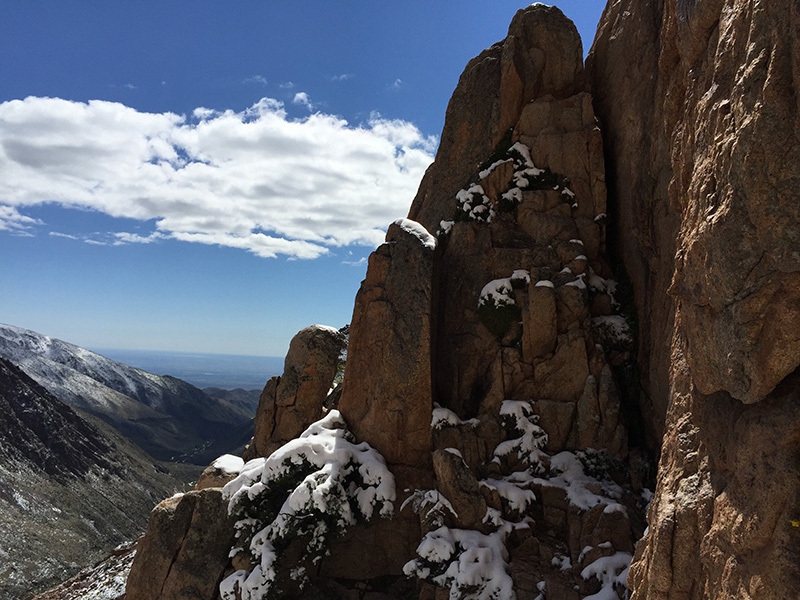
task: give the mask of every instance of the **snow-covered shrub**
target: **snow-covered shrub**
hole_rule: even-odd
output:
[[[601,582],[601,590],[595,594],[585,597],[584,600],[619,600],[618,589],[627,591],[627,577],[632,557],[630,553],[618,552],[611,556],[600,557],[582,570],[581,577],[585,580],[595,577]]]
[[[457,218],[464,220],[469,220],[482,221],[488,223],[494,218],[494,210],[489,199],[485,194],[483,187],[479,184],[475,183],[465,189],[460,190],[456,196],[458,203],[458,209]]]
[[[487,304],[491,306],[503,306],[514,305],[515,302],[512,296],[513,292],[513,286],[510,278],[502,278],[500,279],[492,280],[483,287],[480,293],[478,305],[481,306]]]
[[[530,482],[530,474],[526,471],[514,473],[507,477],[500,479],[487,478],[480,481],[480,485],[496,492],[503,500],[509,511],[521,517],[532,503],[536,500],[535,493],[526,487]]]
[[[455,223],[455,221],[451,220],[441,220],[440,223],[439,228],[436,233],[437,237],[445,236],[450,234]]]
[[[434,489],[435,490],[415,490],[412,495],[405,500],[401,506],[401,511],[410,503],[412,509],[415,514],[419,514],[424,513],[424,518],[426,522],[435,527],[440,527],[443,525],[448,512],[453,518],[458,516],[452,505],[446,497]]]
[[[530,284],[531,279],[529,270],[519,269],[514,271],[509,279],[511,284],[513,288],[518,289],[523,288]]]
[[[529,402],[505,400],[501,406],[500,412],[501,424],[513,437],[499,444],[493,453],[497,457],[503,457],[515,452],[518,458],[530,466],[532,472],[543,472],[542,458],[546,456],[542,449],[547,445],[548,437],[546,433],[538,424],[538,415],[534,415]]]
[[[290,575],[301,582],[305,580],[304,564],[317,564],[326,553],[331,539],[343,533],[347,527],[361,521],[371,519],[376,513],[384,517],[392,516],[395,494],[394,479],[380,454],[365,443],[356,444],[338,411],[332,410],[322,419],[313,424],[297,438],[287,443],[266,459],[256,459],[245,464],[240,475],[223,488],[223,496],[229,500],[228,512],[236,518],[236,542],[230,556],[246,551],[254,567],[252,571],[239,570],[223,581],[220,590],[223,600],[234,600],[238,590],[243,600],[257,600],[281,596],[276,582],[278,567],[294,567]],[[281,556],[292,540],[303,539],[302,565],[281,565]]]
[[[575,451],[575,455],[581,463],[585,474],[598,480],[611,480],[614,472],[622,471],[624,467],[623,461],[613,458],[606,449],[597,450],[592,448],[583,449]]]
[[[592,318],[592,325],[593,331],[602,345],[607,349],[620,350],[625,350],[629,349],[633,341],[633,335],[630,327],[625,319],[622,315],[610,315],[608,316],[601,316]]]
[[[616,511],[627,512],[626,507],[615,500],[621,499],[623,493],[622,488],[612,481],[605,480],[601,481],[585,473],[582,463],[574,453],[567,451],[563,451],[550,457],[550,467],[548,476],[544,478],[538,478],[534,481],[543,486],[560,488],[565,490],[569,503],[581,510],[587,510],[599,505],[604,507],[604,512],[608,513]]]
[[[479,168],[478,177],[456,194],[457,206],[454,221],[470,220],[489,223],[495,218],[496,211],[513,212],[518,204],[523,202],[523,191],[552,190],[560,192],[561,200],[568,203],[574,208],[578,206],[575,195],[569,188],[569,180],[545,168],[537,168],[530,156],[530,149],[519,141],[509,146],[511,139],[510,129],[488,159]],[[509,186],[496,200],[496,205],[487,197],[485,189],[481,183],[493,173],[498,167],[512,162],[513,172]],[[446,234],[450,229],[445,225],[448,221],[442,221],[439,231],[436,235]]]
[[[508,200],[518,197],[520,202],[522,200],[521,191],[536,190],[551,190],[560,191],[562,200],[570,203],[574,202],[575,194],[568,188],[569,182],[565,177],[558,175],[547,169],[537,168],[530,156],[530,148],[518,141],[508,149],[507,154],[514,162],[513,186],[509,191],[516,189],[520,191],[519,196],[514,192],[509,196]]]
[[[476,531],[455,529],[441,527],[425,535],[417,549],[418,558],[409,561],[404,567],[404,573],[408,576],[414,576],[439,586],[450,588],[450,600],[513,600],[515,596],[512,580],[508,572],[508,555],[505,545],[506,529],[487,535]]]
[[[480,421],[476,418],[465,420],[461,420],[456,413],[435,403],[432,411],[431,428],[437,430],[441,429],[445,427],[469,426],[474,428],[479,425]]]
[[[518,323],[521,318],[521,312],[513,297],[513,284],[511,278],[503,278],[491,281],[484,286],[480,293],[478,303],[478,315],[480,320],[496,338],[502,339],[514,323]]]

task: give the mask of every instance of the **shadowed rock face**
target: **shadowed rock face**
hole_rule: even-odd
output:
[[[641,331],[639,360],[648,397],[645,408],[656,433],[664,432],[658,487],[650,514],[650,533],[639,546],[631,574],[635,598],[784,598],[800,596],[797,568],[800,530],[791,524],[799,516],[798,369],[800,362],[800,277],[798,184],[800,180],[800,6],[791,0],[762,3],[726,1],[641,3],[624,0],[607,6],[588,63],[595,106],[604,128],[615,243],[634,284]]]

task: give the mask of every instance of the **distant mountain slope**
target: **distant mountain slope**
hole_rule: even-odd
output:
[[[156,458],[163,460],[182,460],[204,465],[217,456],[214,452],[229,439],[233,431],[239,432],[253,417],[254,409],[243,402],[232,402],[224,397],[212,398],[201,390],[179,379],[156,375],[124,365],[72,344],[28,330],[8,325],[0,325],[0,356],[19,366],[27,374],[64,402],[98,416],[131,439]]]
[[[180,489],[196,475],[197,468],[182,465],[166,465],[158,463],[103,422],[75,410],[62,402],[8,361],[0,358],[0,598],[17,598],[62,580],[105,555],[118,543],[137,537],[144,528],[152,505]]]

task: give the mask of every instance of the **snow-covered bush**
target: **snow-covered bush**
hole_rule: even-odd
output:
[[[582,570],[581,577],[585,580],[595,577],[601,584],[601,590],[595,594],[585,597],[584,600],[619,600],[618,589],[627,591],[627,577],[632,557],[631,553],[617,552],[611,556],[600,557]]]
[[[234,600],[238,590],[243,600],[257,600],[281,596],[276,581],[278,568],[293,566],[291,577],[301,583],[305,580],[304,564],[317,564],[326,553],[331,539],[343,533],[347,527],[361,521],[371,519],[376,513],[384,517],[392,516],[395,494],[394,479],[380,454],[365,443],[356,444],[338,411],[333,410],[293,440],[283,446],[266,459],[256,459],[245,464],[239,476],[223,488],[223,496],[229,500],[228,512],[236,518],[236,543],[231,552],[232,557],[241,552],[248,552],[253,571],[239,570],[221,582],[220,590],[223,600]],[[292,541],[299,538],[303,540],[302,565],[281,565],[281,556]]]
[[[488,223],[493,219],[495,214],[490,201],[481,185],[477,184],[473,184],[467,188],[460,190],[456,196],[459,211],[457,215],[460,219],[480,221]]]
[[[569,180],[545,168],[537,168],[530,156],[530,149],[519,141],[510,146],[503,145],[511,142],[511,135],[507,134],[486,162],[479,167],[478,180],[456,193],[457,207],[455,220],[472,220],[490,223],[495,216],[495,210],[511,212],[523,201],[523,191],[546,190],[560,191],[562,200],[577,208],[575,195],[569,188]],[[511,162],[514,169],[509,188],[500,194],[495,207],[487,196],[481,182],[490,176],[498,167]]]
[[[415,514],[419,514],[424,513],[424,518],[426,522],[435,527],[441,527],[448,515],[454,517],[458,516],[455,510],[449,500],[439,492],[435,490],[415,490],[412,495],[405,500],[401,506],[401,512],[409,503],[412,509]]]
[[[585,474],[599,480],[611,480],[613,472],[618,472],[624,470],[624,462],[611,456],[607,449],[602,449],[598,450],[591,448],[587,448],[575,451],[576,457],[580,460]]]
[[[538,424],[538,415],[534,415],[530,403],[525,401],[504,400],[501,406],[500,413],[501,423],[510,434],[517,436],[507,440],[498,445],[494,452],[495,456],[499,458],[516,452],[518,458],[530,466],[532,472],[543,472],[542,458],[547,455],[542,451],[548,441],[547,433]]]
[[[450,600],[513,600],[515,596],[512,580],[508,572],[508,555],[505,545],[506,529],[487,535],[476,531],[455,529],[441,527],[425,535],[417,549],[418,558],[409,561],[404,567],[404,573],[408,576],[415,576],[439,586],[450,588]]]
[[[480,292],[478,306],[488,305],[496,307],[503,306],[514,305],[515,302],[512,296],[513,292],[513,286],[510,278],[503,278],[490,281],[484,286]]]
[[[595,506],[604,506],[604,512],[608,513],[617,511],[627,512],[626,508],[617,501],[623,494],[622,488],[613,481],[605,480],[601,481],[585,473],[583,465],[577,455],[567,450],[550,457],[550,466],[549,473],[546,478],[538,478],[534,480],[538,484],[549,487],[557,487],[565,490],[569,503],[581,510],[589,510]]]
[[[522,471],[500,479],[487,478],[480,481],[480,485],[496,492],[503,500],[509,511],[521,517],[536,498],[534,492],[526,487],[530,482],[530,477],[528,471]]]
[[[480,320],[495,337],[501,340],[515,323],[519,322],[521,318],[521,312],[513,297],[514,281],[510,278],[503,278],[490,281],[484,286],[480,293],[478,303],[478,315]]]
[[[432,411],[431,428],[437,430],[447,427],[469,426],[474,428],[479,425],[480,421],[476,418],[465,420],[461,420],[456,413],[446,408],[442,407],[435,403]]]
[[[633,341],[633,335],[630,327],[625,319],[622,315],[610,315],[608,316],[601,316],[592,318],[592,326],[595,334],[602,345],[606,348],[616,350],[624,350],[629,349]]]

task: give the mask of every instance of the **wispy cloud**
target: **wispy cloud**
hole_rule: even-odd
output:
[[[342,261],[342,264],[349,266],[359,267],[362,266],[366,265],[368,261],[368,257],[361,257],[360,259],[356,260]]]
[[[8,231],[19,234],[29,232],[34,226],[43,224],[40,220],[23,215],[14,206],[4,205],[0,202],[0,231]],[[0,174],[3,170],[1,164],[0,166]]]
[[[82,239],[77,236],[54,231],[50,231],[48,236],[73,240],[77,240]]]
[[[137,88],[137,86],[131,83],[126,83],[121,86],[123,87],[130,90],[136,90]]]
[[[135,243],[152,243],[167,238],[168,236],[158,231],[156,231],[146,236],[127,232],[116,232],[112,234],[113,240],[112,245],[118,246]]]
[[[254,84],[262,86],[267,86],[268,82],[264,76],[260,75],[254,75],[243,80],[243,83],[248,84]]]
[[[298,120],[289,119],[282,103],[266,97],[244,111],[197,109],[190,117],[167,113],[144,113],[118,103],[95,101],[84,103],[52,98],[29,98],[0,103],[0,230],[27,232],[41,222],[24,214],[25,208],[49,202],[144,221],[155,219],[155,234],[145,235],[118,233],[107,240],[85,239],[86,244],[143,243],[165,238],[240,248],[264,257],[316,258],[333,247],[380,244],[387,224],[406,214],[422,174],[432,159],[437,139],[422,134],[412,123],[372,116],[366,124],[352,125],[337,116],[317,113]]]
[[[334,82],[341,82],[346,81],[354,77],[354,73],[342,73],[344,74],[332,75],[327,76],[327,80]]]
[[[296,84],[295,83],[291,81],[287,81],[279,84],[279,88],[284,89],[290,89],[294,88]]]
[[[397,78],[391,85],[390,83],[389,89],[394,90],[398,90],[402,87],[403,87],[404,83],[401,79]]]

